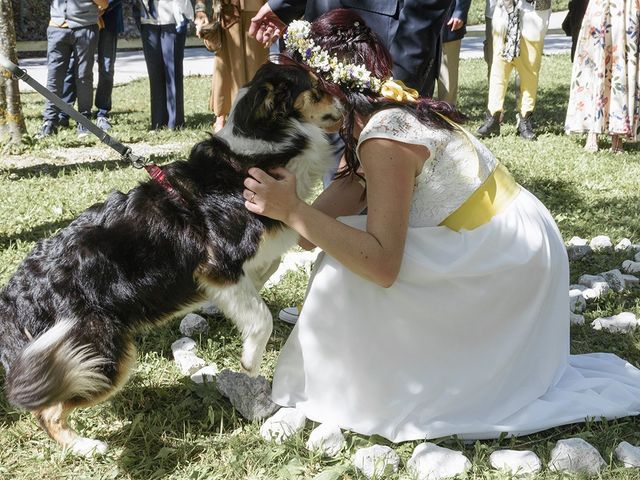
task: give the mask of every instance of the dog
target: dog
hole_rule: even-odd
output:
[[[258,294],[265,270],[296,242],[299,235],[280,222],[247,211],[242,186],[249,167],[286,167],[296,175],[298,196],[306,199],[332,163],[332,151],[324,132],[332,129],[341,119],[339,104],[320,91],[315,77],[299,66],[268,63],[261,67],[251,82],[239,92],[224,130],[194,146],[187,161],[177,161],[163,167],[164,180],[143,182],[127,193],[113,192],[103,203],[95,204],[51,238],[39,241],[0,293],[0,359],[6,372],[5,393],[10,404],[33,412],[43,428],[57,443],[77,454],[88,455],[105,452],[108,446],[99,440],[81,437],[66,423],[69,412],[75,408],[93,405],[113,395],[126,382],[136,358],[133,336],[142,330],[158,327],[170,319],[212,302],[239,328],[243,341],[241,365],[252,377],[258,374],[264,349],[272,331],[272,315]]]

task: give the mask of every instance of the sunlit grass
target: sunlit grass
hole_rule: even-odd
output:
[[[106,456],[91,460],[66,456],[39,428],[33,418],[10,407],[0,395],[0,478],[13,479],[268,479],[313,478],[325,471],[325,478],[361,478],[349,461],[357,447],[386,442],[379,438],[369,438],[346,432],[348,447],[337,459],[322,458],[305,450],[304,443],[312,426],[310,422],[304,434],[278,446],[264,442],[258,434],[259,425],[245,422],[212,386],[197,386],[181,375],[171,359],[170,344],[179,336],[177,320],[163,328],[138,337],[139,363],[131,379],[120,393],[101,405],[75,413],[71,420],[84,434],[105,440],[111,448]],[[606,233],[616,242],[624,236],[640,244],[640,222],[638,218],[640,163],[637,146],[630,146],[624,155],[588,154],[582,150],[584,138],[565,136],[562,128],[567,101],[570,67],[568,56],[544,57],[535,123],[541,138],[537,142],[525,142],[516,136],[513,93],[509,93],[504,134],[486,143],[513,172],[518,181],[542,199],[552,213],[565,239],[577,235],[587,238]],[[73,128],[43,142],[28,141],[18,150],[24,159],[29,158],[29,167],[9,166],[0,169],[0,187],[5,199],[0,206],[0,278],[4,282],[38,239],[49,236],[114,189],[126,191],[146,177],[144,173],[114,160],[110,152],[85,164],[82,158],[52,165],[52,151],[98,144],[91,138],[78,143]],[[579,436],[596,446],[610,466],[603,471],[602,479],[640,479],[640,474],[632,469],[622,469],[611,453],[622,440],[640,445],[640,422],[634,417],[613,421],[588,423],[557,428],[526,437],[465,444],[455,439],[441,439],[440,444],[463,451],[474,464],[466,479],[507,479],[490,469],[487,457],[498,448],[531,449],[546,463],[557,439]],[[189,78],[186,83],[187,127],[180,131],[148,132],[148,93],[146,80],[115,88],[112,134],[130,146],[175,144],[175,148],[161,160],[167,161],[184,156],[192,145],[207,134],[212,119],[207,106],[209,78]],[[615,352],[640,367],[639,334],[614,334],[594,331],[587,325],[572,328],[572,352],[579,353],[598,351]],[[237,355],[241,346],[236,332],[226,319],[211,317],[209,334],[197,339],[200,355],[222,367],[239,368]],[[486,70],[482,60],[462,61],[460,106],[470,117],[468,128],[473,132],[482,118],[486,100]],[[295,271],[262,294],[273,312],[302,300],[307,275]],[[612,293],[588,306],[586,321],[625,310],[640,313],[638,288],[620,294]],[[632,254],[611,252],[591,255],[571,265],[572,280],[584,272],[593,274],[616,267]],[[276,320],[262,372],[270,378],[279,350],[292,328]],[[39,125],[43,101],[34,94],[24,96],[29,131],[35,133]],[[394,445],[404,465],[418,441]],[[545,470],[535,478],[556,479],[563,477]],[[407,478],[404,466],[396,478]]]

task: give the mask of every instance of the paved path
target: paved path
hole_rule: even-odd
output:
[[[118,53],[115,69],[115,84],[126,83],[135,79],[148,77],[142,51],[123,51]],[[194,47],[185,50],[184,71],[185,76],[194,75],[210,75],[213,69],[214,55],[204,48]],[[561,32],[560,25],[567,12],[556,12],[551,15],[549,32],[546,36],[544,54],[551,54],[570,52],[571,40]],[[469,32],[462,42],[461,51],[461,58],[483,58],[484,25],[476,25],[468,28]],[[39,82],[46,86],[46,57],[24,59],[19,62],[21,67],[26,69],[30,75]],[[26,83],[20,82],[20,91],[33,91]],[[97,79],[97,67],[94,71],[94,78]]]

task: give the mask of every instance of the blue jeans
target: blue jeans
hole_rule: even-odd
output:
[[[114,82],[114,76],[117,48],[118,34],[103,28],[98,35],[97,49],[98,57],[98,82],[95,97],[95,105],[97,109],[97,117],[107,117],[112,108],[112,94]],[[62,99],[72,106],[76,99],[75,78],[75,58],[72,58],[64,82]],[[67,118],[67,115],[61,112],[59,119]]]
[[[47,88],[58,96],[63,97],[63,86],[72,58],[75,58],[74,76],[78,107],[80,113],[89,118],[93,101],[93,72],[92,72],[97,41],[98,25],[92,25],[87,27],[73,28],[61,28],[50,25],[47,29]],[[60,111],[53,103],[46,101],[43,116],[43,120],[57,122]]]
[[[166,127],[173,129],[184,126],[184,89],[183,64],[186,35],[186,30],[177,33],[175,24],[163,25],[152,25],[142,23],[141,28],[142,43],[147,68],[150,87],[151,117],[151,129]]]

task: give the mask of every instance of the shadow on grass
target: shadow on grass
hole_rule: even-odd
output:
[[[43,163],[24,167],[15,167],[4,169],[8,174],[13,175],[13,179],[18,180],[22,178],[28,178],[36,176],[45,176],[57,177],[60,172],[94,171],[110,171],[119,170],[125,168],[135,169],[129,161],[122,159],[116,160],[99,160],[88,162],[83,162],[60,164]],[[148,159],[151,163],[163,164],[181,159],[176,157],[175,153],[164,153],[160,154],[153,154]]]
[[[247,422],[239,418],[231,404],[219,394],[214,384],[204,385],[196,385],[187,379],[182,383],[159,387],[138,385],[127,387],[111,399],[110,408],[115,415],[125,420],[131,420],[123,428],[106,436],[98,436],[112,446],[122,449],[123,453],[118,460],[119,467],[128,473],[129,478],[145,480],[154,476],[161,470],[164,475],[169,475],[179,467],[195,459],[206,449],[210,439],[215,436],[229,434]]]
[[[556,135],[564,133],[564,125],[569,94],[568,89],[562,85],[555,87],[538,88],[536,105],[533,117],[533,123],[536,130],[539,134],[546,133]],[[486,82],[477,82],[460,86],[460,108],[469,118],[470,122],[483,122],[487,108],[488,86]],[[517,101],[514,75],[512,75],[507,90],[504,101],[504,124],[515,124],[515,114],[517,106]]]
[[[185,116],[185,128],[190,129],[202,129],[211,130],[211,133],[213,133],[212,128],[212,124],[215,119],[215,115],[211,112],[203,112],[190,114]]]

